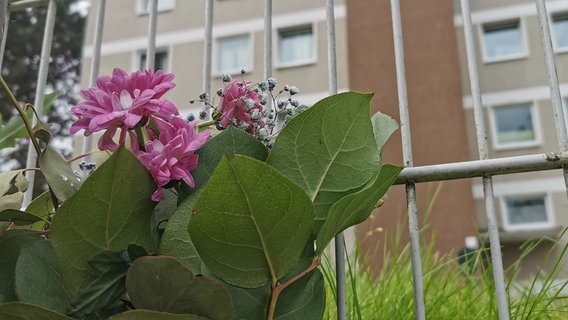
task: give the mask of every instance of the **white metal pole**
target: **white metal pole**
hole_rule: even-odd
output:
[[[36,93],[34,103],[38,116],[42,117],[43,106],[45,90],[46,86],[48,69],[50,57],[56,13],[56,0],[50,0],[48,7],[42,43],[42,47],[37,82]],[[26,177],[30,184],[30,186],[25,193],[22,207],[26,207],[31,202],[33,195],[33,188],[35,177],[35,170],[28,170],[26,173]],[[38,154],[34,148],[32,143],[30,143],[28,149],[26,167],[29,168],[36,167]],[[38,122],[34,117],[33,126]]]
[[[391,0],[391,5],[395,59],[399,108],[400,115],[403,157],[404,167],[413,167],[413,159],[408,104],[406,77],[401,16],[399,0]],[[420,237],[418,215],[416,201],[416,192],[414,183],[406,183],[407,205],[409,224],[411,255],[413,280],[414,284],[414,295],[416,319],[421,320],[425,320],[426,316],[424,298],[424,293],[422,267],[420,251]]]

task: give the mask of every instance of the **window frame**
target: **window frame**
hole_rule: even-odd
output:
[[[568,43],[567,45],[562,47],[558,47],[557,38],[554,27],[554,21],[556,17],[560,17],[568,23],[568,11],[559,11],[557,12],[553,12],[549,14],[549,22],[550,26],[549,27],[551,34],[553,48],[554,52],[559,53],[564,53],[568,52]]]
[[[164,72],[170,72],[170,70],[172,70],[171,64],[172,66],[172,48],[170,47],[157,47],[155,51],[155,54],[163,53],[164,51],[167,55],[166,60],[166,68],[164,69],[160,69]],[[139,50],[135,52],[134,53],[133,64],[133,68],[132,68],[134,71],[145,70],[146,66],[142,64],[142,56],[146,54],[146,50]],[[154,71],[158,71],[155,69],[154,67]]]
[[[478,28],[482,61],[487,64],[492,63],[502,62],[515,60],[527,58],[530,54],[528,44],[528,38],[523,17],[520,17],[511,19],[499,21],[492,21],[478,24]],[[492,27],[497,29],[501,26],[503,28],[510,24],[516,23],[514,22],[518,22],[518,26],[521,36],[521,45],[522,49],[521,52],[517,53],[493,57],[487,55],[487,47],[485,41],[485,34],[487,26]]]
[[[489,118],[492,133],[491,138],[493,145],[493,149],[499,151],[526,148],[537,147],[542,145],[542,135],[540,121],[540,116],[538,110],[536,101],[526,101],[524,102],[517,102],[490,106]],[[534,140],[515,142],[499,142],[498,136],[499,132],[495,110],[499,108],[513,107],[516,106],[525,105],[525,104],[529,105],[534,135]]]
[[[274,39],[277,39],[274,43],[275,48],[274,49],[275,67],[278,69],[290,68],[314,64],[317,62],[318,52],[318,41],[316,24],[313,21],[308,23],[294,25],[282,26],[274,30]],[[282,62],[280,55],[280,42],[282,33],[290,32],[291,33],[300,31],[311,28],[313,50],[311,58],[296,61],[288,62]]]
[[[222,74],[228,74],[233,75],[240,74],[242,69],[247,73],[253,72],[254,68],[254,34],[251,32],[244,32],[246,33],[227,34],[221,35],[214,37],[212,51],[212,64],[213,76],[222,76]],[[245,35],[248,39],[248,49],[249,51],[247,64],[248,66],[223,71],[219,69],[219,58],[220,50],[219,41],[224,39],[240,37]]]
[[[503,196],[500,199],[501,214],[503,230],[508,232],[517,231],[524,231],[538,229],[540,230],[545,229],[549,229],[555,227],[556,223],[552,198],[550,193],[546,192],[544,193],[525,193]],[[536,199],[541,198],[544,200],[544,204],[547,220],[542,222],[514,223],[510,223],[509,218],[509,213],[507,204],[507,200],[525,200]]]
[[[147,11],[145,8],[146,6],[146,1],[153,1],[151,0],[139,0],[137,1],[136,10],[139,16],[140,15],[148,15],[149,13],[149,6]],[[172,4],[169,6],[160,8],[159,1],[159,0],[158,1],[158,5],[157,12],[162,12],[171,11],[175,8],[176,4],[176,0],[171,0]]]

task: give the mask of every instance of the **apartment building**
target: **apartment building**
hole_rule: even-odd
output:
[[[501,1],[477,0],[471,2],[476,33],[478,62],[491,158],[558,151],[535,9],[533,1],[513,0]],[[459,1],[439,0],[432,2],[409,0],[401,3],[410,118],[415,166],[473,160],[478,158]],[[389,114],[398,120],[398,106],[390,2],[386,0],[335,1],[338,66],[338,88],[374,92],[373,109]],[[325,1],[273,1],[273,76],[282,84],[293,84],[300,88],[301,103],[311,104],[328,94],[325,11]],[[556,236],[568,223],[565,213],[568,205],[562,174],[552,171],[495,177],[495,195],[506,266],[516,259],[520,243],[532,237]],[[187,102],[202,93],[205,7],[204,1],[159,0],[157,33],[156,68],[175,73],[177,86],[167,97],[179,107],[183,115],[198,112],[198,107]],[[456,252],[463,247],[466,237],[484,235],[487,227],[481,183],[476,179],[417,184],[418,212],[426,234],[435,233],[435,249],[444,252]],[[239,74],[241,69],[246,71],[245,79],[257,81],[263,78],[264,2],[259,0],[215,0],[214,7],[212,92],[223,85],[219,75],[224,73]],[[107,1],[100,74],[109,74],[115,66],[131,71],[145,66],[148,23],[148,0]],[[400,222],[407,222],[404,186],[396,186],[387,194],[385,205],[357,229],[364,250],[373,251],[389,246]],[[568,97],[568,1],[547,1],[563,97]],[[93,50],[94,16],[99,1],[93,0],[86,30],[83,69],[83,87],[87,87]],[[402,164],[401,136],[397,132],[387,145],[383,158],[386,163]],[[548,248],[544,246],[528,259],[540,261]],[[78,138],[75,148],[80,148],[81,142]]]
[[[534,1],[509,0],[505,1],[471,1],[472,20],[476,34],[477,60],[490,152],[490,156],[494,158],[559,151],[552,106],[536,8]],[[549,171],[499,176],[494,178],[494,189],[505,262],[513,260],[518,256],[520,243],[531,238],[547,236],[555,239],[568,224],[568,200],[563,177],[559,171]],[[568,97],[568,1],[546,1],[548,16],[565,114]],[[463,22],[459,14],[461,9],[456,1],[454,23],[457,31],[460,54],[460,64],[464,111],[469,123],[473,122],[472,100],[470,94],[463,34]],[[473,183],[473,196],[476,202],[476,213],[481,233],[486,229],[486,219],[483,210],[483,192],[480,180]],[[530,257],[536,261],[542,261],[549,243]],[[473,130],[469,127],[470,154],[474,154],[475,138]]]
[[[515,0],[501,1],[470,1],[476,38],[477,58],[491,158],[496,158],[559,151],[553,115],[534,1]],[[426,2],[409,0],[401,2],[401,6],[410,118],[415,165],[420,165],[479,159],[465,49],[460,2],[444,0]],[[555,239],[568,224],[568,201],[561,172],[551,171],[499,176],[494,177],[496,205],[505,265],[509,265],[519,257],[519,247],[525,240],[547,236]],[[378,92],[377,108],[396,115],[398,106],[395,75],[390,0],[348,2],[348,28],[350,89]],[[429,215],[425,222],[436,235],[438,249],[455,251],[464,236],[478,233],[483,238],[488,230],[481,179],[442,182],[439,188],[439,196],[432,198],[434,183],[418,185],[419,216]],[[566,103],[568,94],[568,1],[547,1],[562,94]],[[370,248],[377,242],[389,241],[387,232],[373,232],[378,226],[387,231],[393,229],[396,222],[390,211],[400,210],[403,216],[404,191],[391,192],[386,204],[387,210],[380,212],[376,219],[366,222],[364,228],[372,235],[364,244]],[[550,244],[540,246],[527,260],[527,274],[534,270],[535,263],[543,260]],[[390,150],[385,151],[385,158],[396,163],[401,148],[398,142],[391,141]],[[368,50],[359,50],[364,45]]]
[[[273,77],[277,79],[281,89],[285,84],[296,85],[302,93],[297,98],[303,103],[312,103],[328,95],[325,7],[323,3],[307,1],[275,1],[273,5]],[[203,92],[205,1],[158,0],[158,11],[155,67],[175,74],[176,88],[167,96],[184,112],[196,111],[196,106],[188,103],[191,98],[196,98]],[[212,94],[223,85],[220,75],[226,73],[240,76],[241,69],[247,72],[242,78],[255,82],[263,80],[264,1],[227,1],[217,0],[213,2],[214,13],[213,20],[212,67],[213,75],[211,83]],[[106,15],[102,45],[100,74],[110,74],[115,66],[132,71],[145,67],[147,42],[149,0],[106,1]],[[348,85],[345,28],[345,6],[342,1],[337,1],[336,8],[338,52],[338,88],[346,89]],[[94,40],[95,16],[99,1],[92,0],[86,29],[83,68],[83,87],[87,87]]]

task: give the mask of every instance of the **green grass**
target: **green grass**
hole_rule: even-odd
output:
[[[469,273],[461,270],[454,255],[441,255],[433,250],[434,236],[430,239],[422,239],[420,243],[429,245],[421,247],[426,314],[427,319],[498,319],[498,314],[493,279],[488,249],[482,249],[475,263],[475,272]],[[402,245],[400,237],[396,237],[391,240],[392,252],[383,254],[383,266],[379,272],[373,273],[367,259],[357,250],[347,262],[347,305],[348,319],[415,319],[414,300],[410,249],[408,245]],[[545,238],[535,241],[528,241],[523,247],[523,252],[519,260],[506,271],[510,319],[568,319],[568,293],[567,283],[560,278],[561,258],[565,255],[567,247],[558,247],[561,241]],[[529,280],[518,281],[518,268],[523,258],[530,254],[543,241],[553,241],[554,245],[547,258],[553,259],[553,251],[560,254],[551,271],[545,273],[543,267],[537,270],[539,275]],[[327,300],[324,319],[337,319],[334,263],[324,259],[322,270],[326,279]]]

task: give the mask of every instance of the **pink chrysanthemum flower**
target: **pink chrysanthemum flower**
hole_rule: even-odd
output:
[[[256,92],[250,88],[250,81],[242,81],[232,80],[224,86],[218,106],[218,111],[217,118],[219,124],[222,128],[226,128],[231,125],[237,126],[254,135],[258,129],[265,126],[263,112],[264,109]]]
[[[124,143],[126,134],[130,129],[144,125],[150,116],[165,118],[178,114],[177,108],[168,100],[160,99],[166,92],[174,87],[173,74],[167,74],[161,71],[154,72],[149,70],[145,71],[136,71],[129,75],[122,69],[114,68],[112,76],[102,76],[97,79],[97,85],[80,92],[85,101],[71,108],[71,112],[79,118],[72,125],[70,131],[72,135],[83,128],[86,136],[98,131],[106,130],[98,144],[99,150],[109,150],[114,151],[119,145],[112,140],[118,129],[121,129],[119,144]],[[131,131],[131,138],[136,138]]]
[[[190,173],[197,167],[198,155],[194,153],[206,142],[209,136],[209,132],[196,133],[194,125],[178,117],[172,117],[168,121],[158,118],[152,117],[152,121],[156,124],[159,132],[159,138],[146,142],[144,146],[144,151],[136,149],[136,144],[133,145],[134,153],[152,175],[158,187],[152,196],[152,201],[160,201],[163,197],[163,187],[168,184],[171,180],[182,180],[191,187],[195,185],[193,177]]]

